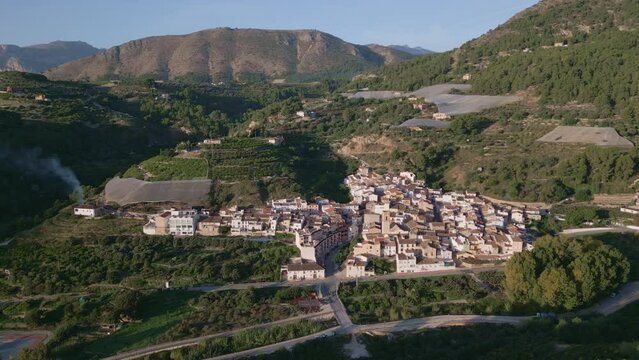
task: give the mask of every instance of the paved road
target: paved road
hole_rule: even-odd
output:
[[[614,225],[614,226],[594,228],[587,228],[567,229],[561,232],[560,231],[560,235],[569,236],[573,236],[594,235],[608,233],[628,233],[639,232],[639,227],[634,226]]]
[[[318,313],[308,314],[281,320],[274,322],[256,325],[240,329],[231,330],[210,335],[159,344],[152,346],[123,353],[117,354],[113,356],[105,358],[104,360],[130,360],[157,353],[197,345],[202,341],[211,339],[231,336],[239,332],[250,329],[257,329],[268,328],[280,325],[285,325],[291,323],[297,322],[303,319],[317,318],[332,315],[332,311],[329,309],[325,309]]]
[[[575,314],[579,315],[596,314],[609,315],[618,311],[632,303],[639,300],[639,281],[631,282],[624,285],[613,298],[607,298],[590,308],[582,310]]]
[[[495,316],[473,315],[444,315],[399,321],[358,326],[353,329],[353,332],[361,333],[364,332],[380,332],[384,333],[393,332],[412,331],[421,329],[432,328],[456,326],[462,326],[481,323],[498,324],[517,325],[524,321],[532,319],[532,316]]]
[[[517,325],[535,317],[529,316],[495,316],[473,315],[446,315],[367,325],[353,325],[346,313],[346,320],[337,315],[340,305],[335,306],[333,299],[331,305],[336,314],[340,326],[331,332],[342,334],[363,333],[387,333],[409,331],[413,331],[421,329],[457,326],[463,326],[482,323],[489,324]],[[566,316],[597,314],[609,315],[620,310],[627,305],[639,299],[639,282],[632,282],[623,286],[615,297],[603,300],[598,304],[592,307]],[[227,355],[214,359],[231,359],[241,357],[247,357],[270,353],[285,347],[287,348],[316,338],[322,333],[288,341],[243,352]]]
[[[326,284],[336,284],[344,282],[355,282],[354,278],[345,278],[344,270],[324,279],[310,280],[291,282],[287,281],[273,282],[246,283],[222,285],[210,285],[206,284],[195,287],[188,288],[189,291],[214,292],[214,291],[235,290],[254,288],[287,287],[316,286]],[[436,277],[454,275],[459,275],[484,272],[489,271],[504,271],[504,265],[497,265],[495,266],[489,266],[478,268],[456,268],[448,270],[431,271],[422,273],[400,274],[395,273],[368,277],[358,279],[361,282],[365,282],[385,280]]]

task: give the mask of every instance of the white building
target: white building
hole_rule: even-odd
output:
[[[100,216],[102,212],[102,208],[91,205],[79,205],[75,207],[74,208],[74,215],[78,216],[82,216],[92,218]]]
[[[441,270],[454,267],[454,263],[450,260],[424,258],[418,261],[414,255],[410,254],[397,254],[396,257],[397,273],[417,273],[424,272]]]
[[[197,228],[197,223],[199,215],[197,211],[193,209],[187,209],[183,210],[171,209],[170,212],[170,217],[168,218],[169,234],[177,236],[193,236]]]
[[[314,262],[297,262],[281,266],[281,271],[282,277],[289,281],[298,281],[318,279],[325,279],[325,271],[323,267],[318,264]]]

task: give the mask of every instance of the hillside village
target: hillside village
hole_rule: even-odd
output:
[[[545,209],[502,206],[471,192],[446,192],[428,187],[411,172],[403,172],[397,175],[376,173],[368,168],[360,168],[357,173],[344,179],[353,200],[346,205],[320,198],[310,202],[300,198],[271,200],[266,207],[240,208],[236,206],[221,209],[215,213],[205,209],[169,209],[151,217],[142,230],[146,235],[203,236],[215,236],[226,235],[264,238],[282,234],[291,234],[301,256],[282,266],[282,278],[292,281],[325,278],[324,263],[329,253],[339,247],[353,241],[352,249],[345,263],[346,277],[355,278],[375,275],[370,263],[375,258],[394,264],[397,273],[418,273],[457,267],[470,267],[507,260],[514,254],[531,248],[532,238],[525,225],[530,221],[540,220],[545,213]],[[90,217],[100,213],[85,205],[77,207],[74,214]]]

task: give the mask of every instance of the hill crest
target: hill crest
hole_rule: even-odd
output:
[[[358,72],[410,58],[410,54],[385,47],[356,45],[344,41],[332,35],[316,30],[269,30],[216,28],[183,35],[154,36],[130,41],[90,57],[64,64],[48,71],[46,75],[53,79],[76,80],[95,80],[106,77],[138,77],[150,75],[165,79],[174,79],[186,76],[195,76],[209,81],[242,80],[246,78],[274,78],[290,76],[309,77],[349,77]]]

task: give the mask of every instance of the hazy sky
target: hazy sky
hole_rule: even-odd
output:
[[[316,29],[327,32],[353,43],[405,44],[441,51],[451,49],[497,26],[519,11],[537,2],[537,0],[293,0],[47,0],[0,0],[0,43],[22,46],[59,40],[82,40],[98,47],[108,47],[145,36],[188,33],[208,28],[223,27],[279,29]]]

